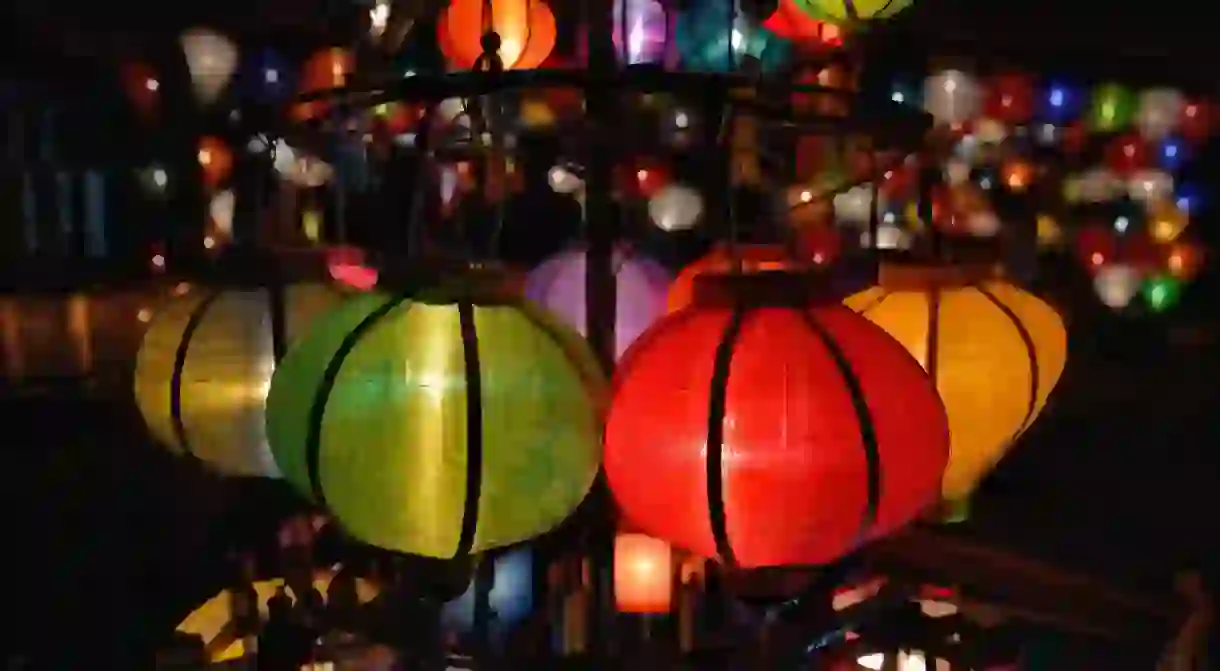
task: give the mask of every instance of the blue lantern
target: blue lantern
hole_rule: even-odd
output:
[[[1175,191],[1175,202],[1178,208],[1187,214],[1193,216],[1198,214],[1203,203],[1202,190],[1192,184],[1181,184]]]
[[[1044,119],[1053,123],[1063,123],[1075,119],[1079,114],[1082,103],[1082,97],[1080,91],[1060,83],[1053,83],[1045,90],[1040,107],[1041,115]]]
[[[494,558],[494,581],[488,596],[491,614],[488,628],[493,645],[501,647],[512,629],[529,615],[533,607],[533,553],[527,548],[520,548]],[[473,627],[475,607],[475,583],[470,586],[460,597],[444,605],[441,617],[442,626],[447,632],[468,633]]]
[[[1171,135],[1161,140],[1156,150],[1156,154],[1159,165],[1164,169],[1171,172],[1179,171],[1187,159],[1187,144],[1179,137]]]
[[[277,104],[286,100],[295,93],[294,77],[287,63],[276,52],[265,49],[255,53],[244,62],[239,73],[239,80],[243,93],[248,99],[264,104]]]
[[[675,44],[682,63],[688,70],[710,72],[732,72],[740,69],[745,58],[754,58],[763,72],[771,72],[785,65],[790,57],[791,47],[789,43],[738,10],[730,23],[731,0],[712,0],[685,11],[677,17],[674,36]]]

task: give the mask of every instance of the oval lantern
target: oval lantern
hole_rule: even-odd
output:
[[[321,319],[283,361],[268,393],[268,440],[287,481],[333,515],[351,536],[373,546],[436,559],[463,556],[530,539],[558,525],[582,501],[598,470],[601,403],[604,385],[593,356],[582,338],[534,306],[498,287],[430,291],[415,296],[362,293]]]
[[[547,4],[541,0],[492,0],[489,4],[482,0],[452,0],[438,27],[440,45],[451,66],[461,69],[473,68],[483,54],[482,43],[485,5],[490,7],[489,23],[500,39],[498,54],[503,70],[538,68],[554,50],[557,29],[554,15]]]
[[[614,553],[614,593],[618,612],[637,614],[661,614],[670,612],[673,599],[674,565],[672,549],[668,543],[644,534],[620,532],[615,538]]]
[[[667,300],[669,313],[675,312],[690,305],[694,298],[695,281],[698,276],[705,274],[726,274],[732,270],[733,260],[733,253],[728,246],[719,245],[706,255],[683,268],[670,286]],[[742,273],[751,274],[768,271],[789,270],[795,267],[794,259],[788,250],[778,245],[741,245],[735,251],[740,260]]]
[[[617,288],[616,292],[615,357],[619,357],[636,338],[665,312],[665,300],[671,279],[668,271],[657,262],[634,254],[619,251],[613,260]],[[525,296],[558,317],[571,328],[584,335],[586,328],[586,252],[582,250],[569,250],[547,260],[532,272],[526,280]]]
[[[279,471],[269,451],[264,431],[264,414],[267,391],[277,361],[314,317],[341,302],[342,294],[322,284],[297,284],[283,287],[193,291],[173,299],[151,320],[138,355],[135,372],[135,394],[137,405],[153,437],[176,451],[195,456],[206,465],[225,475],[279,477]]]
[[[486,598],[492,615],[489,624],[490,639],[496,646],[502,646],[512,628],[527,618],[533,609],[534,579],[532,549],[522,546],[484,561],[493,561],[492,582]],[[473,582],[458,598],[446,603],[441,610],[441,626],[450,632],[467,633],[474,627],[476,604],[476,586]]]
[[[949,445],[945,412],[928,377],[905,349],[873,324],[836,303],[809,303],[807,275],[779,272],[745,276],[706,275],[698,281],[696,303],[654,324],[620,362],[606,426],[604,467],[611,490],[627,521],[648,534],[703,556],[715,556],[740,568],[825,563],[841,557],[867,541],[898,529],[935,503]]]
[[[1064,321],[1054,309],[1036,297],[1001,279],[992,266],[958,267],[883,265],[879,285],[845,299],[846,305],[878,325],[906,347],[929,372],[947,409],[952,440],[949,463],[944,475],[943,496],[954,516],[963,514],[968,496],[1042,410],[1066,363],[1067,343]]]
[[[733,72],[743,67],[749,58],[760,72],[772,72],[787,64],[792,52],[791,44],[743,13],[738,12],[731,26],[726,19],[730,14],[729,0],[709,0],[681,11],[676,18],[674,30],[674,44],[683,66],[688,70],[708,72]]]
[[[198,100],[205,105],[214,103],[225,89],[237,67],[238,59],[238,50],[233,41],[221,34],[206,28],[193,28],[183,33],[180,42],[192,81],[193,89]]]

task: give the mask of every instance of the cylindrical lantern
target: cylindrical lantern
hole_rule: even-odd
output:
[[[667,13],[663,4],[658,0],[615,0],[613,9],[614,33],[613,39],[619,61],[627,65],[650,63],[659,63],[664,60],[669,42],[669,30]]]
[[[742,67],[747,59],[753,60],[756,68],[764,72],[773,71],[786,64],[791,54],[791,45],[740,11],[736,11],[731,25],[729,20],[731,0],[711,0],[689,8],[679,14],[675,24],[675,44],[683,65],[688,70],[712,72],[732,72]]]
[[[540,66],[553,50],[556,39],[556,19],[544,0],[490,0],[490,17],[484,17],[485,0],[452,0],[438,27],[440,44],[450,65],[456,68],[467,69],[474,67],[483,54],[482,40],[485,22],[499,36],[500,44],[497,54],[504,69],[532,69]]]
[[[264,429],[264,414],[267,391],[277,360],[314,317],[341,302],[342,294],[322,284],[299,284],[276,288],[258,288],[191,292],[175,298],[156,313],[146,333],[136,363],[134,396],[152,436],[165,445],[194,457],[226,475],[278,477],[279,472],[267,446]]]
[[[640,533],[619,533],[615,539],[614,556],[614,591],[618,611],[625,613],[642,614],[661,614],[670,612],[673,596],[674,565],[671,546],[664,541]]]
[[[705,274],[723,274],[731,271],[734,261],[734,251],[741,264],[741,272],[747,274],[792,269],[799,265],[788,250],[778,245],[743,245],[732,251],[728,246],[718,246],[706,255],[682,269],[670,287],[667,300],[669,312],[675,312],[690,305],[694,299],[695,281],[698,276]]]
[[[1055,310],[1036,297],[997,277],[992,267],[890,266],[882,267],[879,285],[846,299],[846,305],[878,325],[906,347],[932,376],[947,411],[952,439],[950,457],[943,484],[943,498],[952,503],[966,499],[979,482],[1038,415],[1059,378],[1067,359],[1065,324]]]
[[[527,618],[533,609],[534,576],[533,571],[533,554],[531,548],[523,547],[483,561],[494,561],[492,584],[487,596],[491,614],[489,629],[492,641],[502,643],[513,627]],[[464,633],[469,632],[474,624],[476,601],[476,587],[473,582],[459,598],[445,604],[441,613],[441,624],[444,629]]]
[[[615,356],[619,357],[638,336],[665,312],[665,301],[671,278],[669,272],[661,265],[649,259],[620,251],[613,260],[617,286],[616,295]],[[563,252],[543,263],[532,272],[526,281],[525,296],[562,319],[567,325],[584,334],[586,327],[586,274],[587,256],[585,250],[572,250]]]
[[[868,540],[898,529],[935,502],[947,456],[948,428],[944,410],[929,378],[901,345],[863,318],[835,303],[809,303],[809,276],[779,272],[744,276],[705,276],[698,282],[696,303],[654,324],[619,365],[606,428],[604,465],[610,486],[625,517],[646,533],[703,556],[715,556],[744,568],[830,562]]]
[[[444,558],[482,552],[532,538],[558,525],[583,499],[598,471],[601,403],[604,386],[595,358],[581,338],[540,309],[502,289],[503,283],[491,288],[466,287],[417,293],[413,298],[376,292],[355,295],[347,304],[322,318],[280,365],[268,396],[268,440],[287,481],[330,511],[352,537],[378,547],[428,557]]]

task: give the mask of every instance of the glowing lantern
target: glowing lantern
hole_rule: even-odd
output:
[[[1204,254],[1200,246],[1189,242],[1177,241],[1167,247],[1165,251],[1165,267],[1168,274],[1175,279],[1188,281],[1196,276],[1203,264]]]
[[[150,116],[156,111],[160,101],[160,82],[154,70],[150,67],[141,63],[132,63],[122,67],[122,78],[124,88],[132,104],[141,115]]]
[[[1098,270],[1094,278],[1094,288],[1101,302],[1112,309],[1122,309],[1127,307],[1138,293],[1144,278],[1144,274],[1138,267],[1127,264],[1115,264],[1106,266]]]
[[[614,587],[617,609],[625,613],[650,614],[668,613],[672,609],[674,566],[671,547],[666,542],[639,533],[619,533],[615,539],[614,556]]]
[[[533,572],[533,556],[531,548],[519,548],[484,561],[493,561],[493,581],[487,597],[490,610],[494,615],[489,622],[491,639],[501,645],[513,627],[529,616],[533,608],[534,577]],[[466,633],[474,626],[476,600],[475,587],[473,583],[460,597],[445,604],[441,612],[441,624],[444,629]]]
[[[1136,112],[1137,102],[1135,97],[1129,90],[1118,84],[1105,84],[1098,87],[1094,92],[1090,100],[1089,123],[1091,130],[1102,133],[1113,132],[1125,129],[1133,123]]]
[[[197,156],[205,184],[212,188],[225,181],[231,175],[234,160],[232,152],[224,142],[217,138],[210,136],[204,136],[200,141]]]
[[[661,230],[671,232],[689,230],[697,224],[703,212],[703,199],[698,190],[682,184],[672,183],[656,191],[649,200],[647,207],[650,219]]]
[[[952,440],[949,463],[944,475],[943,496],[952,505],[963,505],[978,483],[1041,412],[1066,363],[1066,333],[1061,317],[1041,300],[1000,279],[992,268],[883,266],[878,286],[849,297],[844,303],[878,325],[905,346],[930,374],[947,409]]]
[[[795,0],[780,0],[775,11],[762,25],[780,37],[794,41],[798,47],[817,46],[840,46],[843,42],[843,31],[836,25],[813,18],[798,5]]]
[[[504,70],[536,68],[544,62],[554,48],[556,37],[555,17],[546,3],[541,0],[491,0],[489,21],[491,28],[500,38],[497,54]],[[485,0],[452,0],[439,28],[442,49],[449,63],[455,68],[468,69],[475,67],[483,54],[484,12]]]
[[[1160,243],[1168,243],[1174,241],[1183,233],[1190,223],[1189,215],[1171,202],[1154,202],[1149,208],[1149,232],[1154,240]]]
[[[742,273],[753,274],[768,271],[792,269],[799,265],[786,248],[776,245],[742,245],[733,250],[723,245],[715,248],[705,256],[682,269],[670,287],[668,297],[668,311],[674,312],[690,305],[694,299],[696,277],[706,274],[723,274],[731,272],[734,260],[733,252],[740,261]]]
[[[841,23],[846,21],[855,22],[889,18],[912,5],[915,0],[796,0],[799,5],[816,18],[824,17],[830,20]]]
[[[201,103],[208,104],[215,102],[228,84],[237,67],[238,59],[237,47],[229,38],[210,30],[198,28],[184,32],[180,40],[196,96]]]
[[[345,86],[355,67],[355,59],[351,52],[341,47],[330,47],[314,53],[306,62],[302,70],[300,87],[301,93],[309,93],[325,91]],[[292,110],[293,118],[299,121],[315,119],[325,115],[330,108],[328,103],[322,99],[295,105]]]
[[[379,547],[421,556],[442,558],[482,552],[532,538],[559,524],[582,500],[598,470],[602,379],[584,340],[534,306],[515,297],[500,278],[460,278],[461,285],[407,296],[373,292],[354,295],[344,306],[323,317],[282,362],[268,394],[267,438],[288,483],[330,511],[352,537]]]
[[[656,323],[620,362],[605,433],[605,473],[623,514],[647,534],[703,556],[717,556],[742,568],[823,563],[839,558],[863,542],[896,530],[935,502],[946,456],[948,434],[944,410],[929,379],[901,346],[863,318],[834,303],[812,305],[808,300],[808,276],[780,272],[745,276],[709,276],[701,279],[696,303]]]
[[[925,111],[932,115],[938,123],[950,126],[964,123],[976,117],[981,110],[983,102],[983,96],[977,81],[970,75],[962,71],[949,69],[929,76],[925,82],[923,97]]]
[[[145,335],[136,363],[135,390],[136,402],[152,435],[162,444],[196,457],[222,474],[245,476],[279,476],[264,436],[264,412],[267,390],[278,359],[314,317],[340,302],[341,295],[324,285],[303,284],[277,288],[192,292],[175,298],[156,313]]]
[[[1157,276],[1148,279],[1144,284],[1141,290],[1142,295],[1150,310],[1157,313],[1166,311],[1176,306],[1181,299],[1182,289],[1182,282],[1170,276]]]
[[[750,59],[755,67],[764,72],[773,71],[786,64],[791,52],[790,44],[741,12],[737,12],[733,24],[728,26],[729,0],[711,0],[686,9],[678,15],[675,26],[674,42],[684,67],[690,70],[710,72],[732,72],[738,70]]]
[[[615,0],[613,10],[614,32],[613,39],[619,61],[626,64],[658,63],[664,60],[668,45],[668,18],[664,5],[658,0]]]
[[[671,278],[669,272],[661,265],[646,258],[620,251],[613,261],[617,288],[616,292],[617,300],[615,334],[615,357],[620,356],[641,333],[665,312],[665,301]],[[525,293],[527,297],[554,314],[570,327],[584,334],[586,326],[586,253],[583,249],[563,252],[540,265],[530,274],[526,282]]]
[[[1095,271],[1117,256],[1118,250],[1118,243],[1116,235],[1111,228],[1097,225],[1089,225],[1080,230],[1075,241],[1075,251],[1081,262],[1089,269]]]

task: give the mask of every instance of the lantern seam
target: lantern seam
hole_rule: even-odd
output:
[[[469,301],[459,301],[457,305],[460,335],[462,344],[466,390],[466,485],[463,504],[463,512],[458,543],[454,553],[455,559],[469,555],[475,541],[481,492],[483,465],[483,421],[481,377],[477,330],[475,320],[475,306]]]
[[[410,297],[404,293],[388,299],[383,305],[371,312],[352,329],[344,338],[327,365],[310,406],[305,444],[306,469],[312,495],[318,505],[325,506],[326,500],[320,471],[321,441],[326,407],[344,363],[347,358],[359,343],[378,322],[393,310],[407,302]]]
[[[861,522],[854,545],[858,546],[867,539],[869,530],[876,524],[880,506],[883,472],[875,424],[859,378],[845,353],[833,339],[825,327],[807,310],[797,310],[826,349],[841,376],[850,398],[855,412],[866,463],[866,504],[861,517]]]
[[[268,307],[270,318],[270,330],[272,345],[272,353],[273,361],[277,366],[282,360],[286,353],[288,344],[287,327],[287,287],[277,282],[269,285],[266,289],[268,296]]]
[[[883,290],[883,293],[865,307],[853,311],[860,315],[867,317],[868,313],[879,308],[887,299],[893,295],[894,291]]]
[[[192,450],[186,434],[186,429],[182,414],[182,378],[189,352],[190,344],[210,309],[223,294],[219,291],[214,291],[203,299],[190,315],[185,326],[176,352],[170,380],[170,390],[169,407],[172,430],[181,450],[188,456],[198,458]]]
[[[1036,345],[1031,334],[1014,311],[990,291],[981,285],[974,288],[980,293],[1002,313],[1012,324],[1025,347],[1030,369],[1030,394],[1025,416],[1019,426],[1009,440],[1014,442],[1034,421],[1036,414],[1040,387],[1039,370]]]
[[[705,460],[705,478],[710,528],[717,551],[727,566],[733,567],[738,563],[728,534],[724,495],[723,468],[724,423],[727,407],[728,385],[735,348],[750,308],[738,307],[731,312],[715,351],[709,388],[707,438],[707,456]]]

